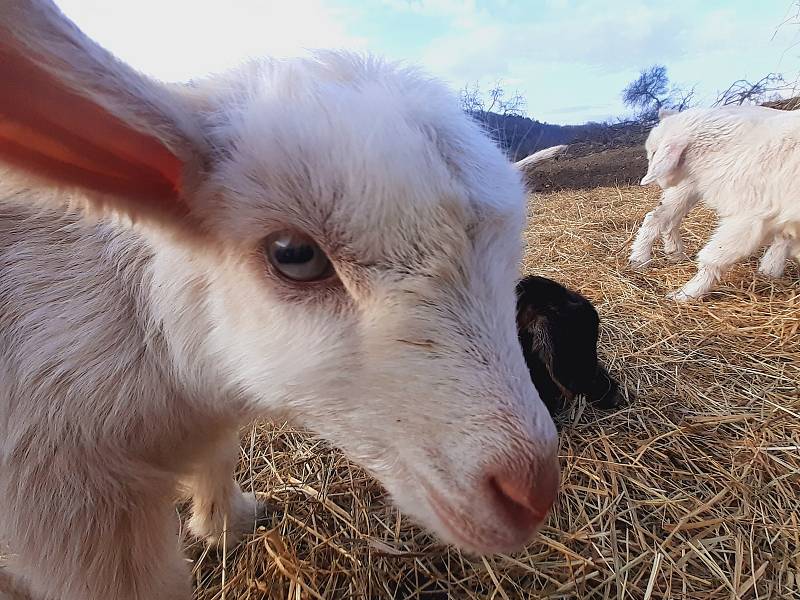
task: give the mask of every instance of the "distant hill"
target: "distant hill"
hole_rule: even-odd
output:
[[[569,145],[566,153],[527,169],[527,183],[532,191],[591,188],[600,186],[632,184],[639,181],[645,172],[647,167],[644,145],[650,126],[635,122],[624,122],[612,124],[592,123],[581,125],[562,126],[545,123],[523,117],[485,113],[481,115],[473,115],[507,153],[510,159],[515,161],[541,149],[560,144]]]
[[[570,143],[604,129],[607,125],[596,123],[589,123],[582,125],[556,125],[517,115],[503,115],[491,112],[471,112],[472,118],[479,122],[493,139],[505,150],[511,160],[516,161],[538,150],[556,145]]]

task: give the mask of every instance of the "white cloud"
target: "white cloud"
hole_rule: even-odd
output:
[[[800,48],[782,55],[798,38],[799,26],[788,26],[771,39],[788,7],[768,2],[754,8],[744,0],[712,0],[702,5],[694,0],[651,2],[644,0],[619,0],[610,5],[591,0],[412,0],[381,0],[381,4],[346,0],[241,0],[215,5],[201,0],[57,0],[64,10],[91,36],[135,66],[162,79],[179,80],[227,68],[250,56],[267,55],[288,56],[302,54],[306,48],[327,47],[365,49],[369,39],[370,50],[421,64],[456,87],[477,81],[484,87],[503,79],[509,92],[517,88],[527,97],[530,114],[542,119],[599,119],[623,112],[619,91],[640,69],[654,63],[666,63],[672,80],[690,86],[697,83],[701,99],[708,101],[716,90],[741,77],[757,78],[772,70],[796,73]],[[586,106],[585,113],[563,111],[564,106]],[[392,30],[393,16],[405,25]]]
[[[287,2],[272,0],[239,0],[221,4],[190,0],[139,0],[132,2],[101,0],[59,0],[59,7],[89,35],[124,60],[147,73],[166,80],[179,80],[225,69],[241,62],[244,58],[256,56],[293,56],[302,54],[308,49],[328,47],[337,48],[363,49],[365,40],[348,32],[348,12],[322,0],[294,0]]]
[[[579,63],[609,70],[627,67],[634,61],[644,65],[652,62],[667,61],[686,52],[685,36],[688,29],[687,16],[639,6],[611,14],[607,12],[599,13],[583,4],[556,20],[534,20],[523,23],[508,22],[495,18],[482,18],[469,27],[458,27],[434,41],[424,54],[425,63],[460,74],[471,73],[476,76],[482,69],[507,72],[509,65],[520,61]]]
[[[796,37],[795,30],[774,32],[783,17],[783,7],[772,6],[750,12],[724,5],[718,8],[700,7],[692,0],[674,0],[669,3],[647,3],[640,0],[619,0],[605,10],[592,0],[548,0],[526,12],[488,9],[468,2],[469,14],[452,18],[442,30],[446,32],[433,40],[420,52],[419,61],[456,86],[477,80],[485,87],[500,78],[512,87],[517,85],[527,97],[531,114],[535,116],[561,115],[561,103],[590,105],[598,109],[585,118],[604,118],[624,111],[618,92],[640,69],[655,63],[667,64],[673,82],[690,86],[696,84],[702,100],[712,101],[716,90],[743,76],[758,77],[772,70],[781,70],[780,55]],[[417,9],[444,17],[456,2],[430,0],[418,3]],[[792,71],[790,66],[797,63],[797,56],[783,62],[783,68]]]

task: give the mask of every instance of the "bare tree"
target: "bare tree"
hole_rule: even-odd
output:
[[[658,112],[661,108],[669,108],[677,110],[683,110],[694,104],[695,88],[685,90],[677,86],[670,87],[666,67],[662,65],[654,65],[640,72],[639,77],[626,86],[622,93],[623,103],[635,111],[637,119],[642,122],[650,122],[656,120]]]
[[[499,81],[490,89],[488,96],[490,101],[488,107],[486,108],[486,112],[493,112],[494,109],[502,100],[504,93]]]
[[[524,116],[526,109],[526,99],[517,91],[510,97],[500,102],[500,114],[507,115]]]
[[[478,84],[476,83],[471,86],[467,83],[460,91],[460,102],[462,110],[467,113],[472,115],[484,112],[484,103]]]
[[[795,29],[795,34],[794,41],[784,51],[781,56],[781,61],[789,52],[795,52],[800,43],[800,35],[798,35],[797,30],[800,26],[800,0],[792,0],[790,7],[787,11],[786,16],[779,24],[776,28],[772,37],[773,42],[780,30],[787,28],[791,28]],[[790,75],[789,79],[782,91],[792,97],[797,97],[798,89],[800,86],[800,73],[795,71],[794,76]]]
[[[460,90],[460,100],[462,109],[466,112],[473,115],[484,115],[491,112],[502,115],[510,115],[523,116],[525,112],[526,102],[523,96],[517,90],[512,96],[507,97],[501,81],[497,81],[489,91],[485,100],[478,83],[467,84]]]
[[[695,103],[695,98],[696,86],[694,86],[688,90],[681,89],[677,87],[673,89],[673,94],[674,98],[671,104],[671,108],[675,110],[682,111],[694,105]]]
[[[776,73],[770,73],[755,82],[741,79],[734,82],[723,92],[719,94],[713,106],[721,106],[751,104],[760,104],[767,100],[771,100],[781,91],[788,89],[790,85],[786,82],[782,74]]]
[[[654,65],[641,71],[639,77],[626,86],[622,93],[623,103],[640,113],[658,111],[664,103],[664,97],[668,90],[669,81],[666,67],[662,65]]]

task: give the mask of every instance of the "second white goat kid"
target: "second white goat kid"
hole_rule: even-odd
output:
[[[555,498],[559,480],[556,430],[530,379],[517,338],[515,288],[522,249],[526,201],[520,174],[462,112],[449,90],[417,71],[350,54],[320,53],[311,59],[251,62],[236,71],[187,86],[163,85],[142,76],[90,41],[47,0],[2,0],[0,9],[0,163],[0,313],[0,549],[10,549],[5,589],[25,587],[33,597],[66,600],[189,600],[190,576],[177,544],[174,498],[183,487],[193,496],[192,533],[231,543],[252,527],[257,503],[231,479],[238,455],[237,428],[257,417],[284,419],[314,430],[378,477],[401,509],[445,539],[477,554],[521,549],[542,522]]]
[[[737,262],[751,255],[766,243],[772,243],[760,262],[760,273],[775,278],[782,275],[787,259],[799,252],[800,204],[794,191],[800,178],[800,113],[752,106],[707,109],[697,108],[678,113],[662,111],[659,124],[651,131],[646,143],[649,167],[641,185],[656,182],[664,191],[659,206],[647,215],[634,241],[629,261],[634,267],[642,268],[650,261],[653,243],[661,235],[667,255],[674,260],[683,257],[683,246],[679,231],[681,221],[699,201],[715,210],[720,220],[718,227],[705,247],[698,254],[698,273],[681,289],[668,296],[680,301],[702,296],[712,289],[724,272]]]

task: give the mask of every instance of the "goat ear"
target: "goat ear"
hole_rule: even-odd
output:
[[[686,144],[682,142],[670,142],[661,145],[655,152],[649,162],[648,170],[641,181],[640,185],[646,185],[672,173],[679,166]]]
[[[525,303],[520,299],[517,306],[517,324],[518,330],[525,330],[530,331],[539,318],[539,316],[533,307]]]
[[[574,394],[582,393],[590,386],[597,369],[597,356],[596,352],[597,340],[596,333],[586,315],[565,313],[556,320],[550,323],[547,329],[549,344],[547,350],[550,355],[551,375],[559,384],[563,388]]]
[[[48,0],[3,0],[0,4],[0,79],[3,91],[0,95],[0,160],[44,184],[82,190],[89,208],[119,212],[133,218],[154,217],[160,220],[182,220],[189,211],[183,187],[201,162],[202,148],[199,128],[183,110],[177,96],[163,85],[142,76],[90,40]]]

